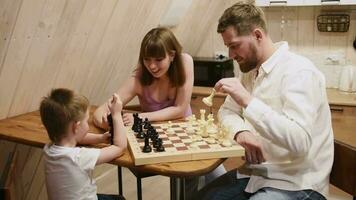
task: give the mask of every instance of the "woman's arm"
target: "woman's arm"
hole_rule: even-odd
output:
[[[175,105],[173,106],[168,107],[158,111],[152,112],[143,113],[139,114],[140,118],[147,118],[151,121],[158,121],[174,119],[180,118],[184,117],[184,115],[190,103],[193,87],[194,75],[193,64],[193,60],[191,56],[183,52],[182,56],[182,60],[185,72],[186,80],[186,81],[183,86],[177,89],[177,93],[175,103]]]

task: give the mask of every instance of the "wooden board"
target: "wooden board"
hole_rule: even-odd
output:
[[[235,143],[230,147],[225,147],[218,143],[212,144],[207,143],[204,137],[202,141],[194,142],[193,143],[192,136],[196,134],[189,134],[186,132],[187,122],[178,122],[176,123],[172,123],[172,128],[174,131],[174,133],[167,133],[167,128],[161,128],[168,125],[161,123],[157,124],[153,124],[153,128],[154,126],[159,135],[159,138],[162,138],[165,151],[163,152],[157,152],[152,146],[152,151],[149,153],[143,153],[142,149],[144,145],[144,139],[140,139],[136,138],[136,133],[130,129],[132,128],[127,126],[127,136],[131,153],[134,160],[135,166],[140,165],[162,163],[167,162],[188,161],[205,159],[222,158],[244,156],[244,149],[239,145]]]

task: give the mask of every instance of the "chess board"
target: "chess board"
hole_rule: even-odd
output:
[[[131,130],[131,127],[127,127],[127,135],[130,151],[134,160],[135,165],[141,165],[168,162],[186,161],[206,159],[221,158],[244,156],[244,149],[234,141],[232,146],[228,147],[225,147],[218,143],[210,144],[203,139],[202,141],[193,141],[191,136],[195,135],[186,132],[187,122],[172,123],[171,129],[175,132],[167,133],[167,124],[162,123],[160,124],[152,124],[158,133],[160,138],[162,138],[165,151],[163,152],[157,152],[152,146],[152,151],[148,153],[141,152],[144,145],[144,139],[140,139],[136,138],[134,131]]]

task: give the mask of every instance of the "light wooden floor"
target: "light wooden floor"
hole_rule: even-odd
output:
[[[143,200],[168,200],[170,196],[169,195],[169,178],[162,176],[155,176],[142,179],[142,192]],[[98,189],[98,193],[114,194],[118,194],[117,179],[117,167],[113,165],[108,164],[104,164],[97,167],[94,172],[94,176],[96,177],[96,181]],[[137,199],[136,192],[136,179],[134,175],[126,168],[122,168],[124,185],[123,187],[124,195],[127,200],[133,200]],[[352,200],[351,194],[349,195],[331,185],[330,186],[330,195],[329,200]]]

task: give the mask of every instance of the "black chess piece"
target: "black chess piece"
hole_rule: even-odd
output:
[[[145,118],[144,123],[143,121],[144,125],[144,129],[148,129],[150,125],[149,120],[148,122],[148,118]]]
[[[165,151],[165,149],[163,145],[162,139],[160,138],[158,138],[158,147],[157,145],[156,151],[161,152]]]
[[[153,145],[154,148],[158,148],[159,144],[158,146],[159,141],[158,143],[158,138],[151,138]]]
[[[110,143],[113,144],[114,131],[113,122],[112,114],[110,113],[107,117],[108,124],[109,128],[109,132],[111,135],[110,139]]]
[[[143,131],[142,130],[140,131],[136,134],[136,138],[142,139],[145,138],[145,135]]]
[[[133,115],[134,121],[131,129],[135,132],[139,132],[138,131],[137,129],[140,124],[141,126],[142,121],[141,119],[141,122],[139,116],[138,118],[138,113],[133,113]]]
[[[149,139],[148,135],[145,135],[144,137],[145,139],[144,146],[142,150],[142,152],[147,153],[151,152],[152,150],[152,148],[149,143]]]

